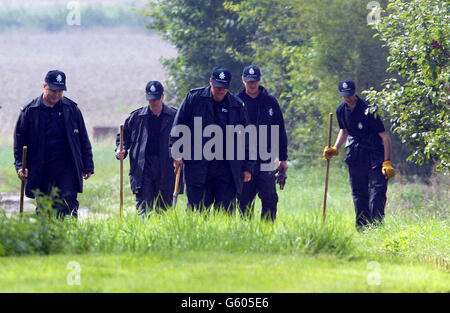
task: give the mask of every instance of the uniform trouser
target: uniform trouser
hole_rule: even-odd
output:
[[[56,210],[57,216],[59,218],[63,218],[68,215],[77,218],[79,203],[77,200],[77,176],[75,168],[72,166],[46,166],[43,177],[39,187],[39,190],[45,195],[52,197],[52,208]],[[37,197],[37,203],[36,212],[39,213],[45,204]],[[54,187],[58,187],[58,195],[51,194],[51,192]]]
[[[150,212],[153,208],[156,199],[156,206],[155,204],[156,211],[165,210],[172,206],[173,196],[172,191],[167,184],[163,184],[164,178],[164,173],[161,173],[159,158],[156,156],[151,158],[151,162],[149,165],[146,161],[144,168],[141,186],[136,194],[136,208],[140,216],[144,216]]]
[[[188,210],[193,210],[202,211],[209,208],[214,203],[214,209],[218,210],[222,209],[231,214],[235,211],[235,205],[234,200],[236,196],[236,190],[230,168],[229,167],[228,162],[224,161],[219,163],[212,167],[208,167],[208,171],[206,180],[204,184],[191,184],[186,180],[186,190],[188,201]]]
[[[366,158],[360,157],[358,161],[349,165],[349,178],[352,191],[352,195],[356,214],[356,223],[357,227],[363,226],[375,222],[382,222],[385,214],[385,210],[387,186],[387,181],[381,171],[381,165],[374,168],[372,168],[368,157]]]
[[[250,181],[243,184],[243,188],[242,193],[238,196],[239,208],[242,215],[251,217],[253,214],[256,194],[258,193],[258,195],[261,200],[262,205],[261,218],[274,220],[276,219],[278,196],[276,190],[275,175],[275,171],[261,171],[257,165]]]

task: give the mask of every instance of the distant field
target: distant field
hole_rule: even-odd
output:
[[[58,31],[70,27],[66,20],[73,21],[77,17],[77,25],[79,20],[82,27],[93,27],[97,26],[108,27],[128,26],[133,27],[144,27],[146,19],[142,15],[136,13],[146,6],[147,0],[104,1],[100,0],[79,0],[75,2],[54,0],[50,1],[3,0],[0,0],[0,31],[12,28],[36,28],[51,31]]]
[[[132,110],[145,104],[144,90],[146,83],[150,80],[164,81],[166,74],[160,62],[161,57],[172,57],[176,55],[175,49],[165,43],[157,36],[149,33],[144,29],[140,31],[132,28],[85,28],[81,27],[58,32],[19,29],[0,32],[0,82],[3,91],[0,96],[0,145],[10,144],[12,140],[13,128],[21,107],[42,93],[42,84],[46,72],[52,69],[60,69],[67,74],[67,96],[77,102],[83,113],[87,127],[91,131],[93,126],[118,126]]]

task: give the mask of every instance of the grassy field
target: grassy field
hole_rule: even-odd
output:
[[[331,170],[328,204],[327,223],[321,223],[321,205],[323,194],[324,168],[290,169],[286,190],[280,191],[279,214],[275,224],[261,222],[258,217],[244,222],[237,216],[188,214],[185,210],[186,200],[184,195],[180,196],[177,208],[163,215],[152,215],[148,220],[140,220],[134,213],[134,199],[129,190],[128,180],[125,184],[125,196],[126,218],[118,219],[118,163],[114,158],[112,146],[97,143],[94,150],[96,173],[85,185],[86,190],[79,198],[81,206],[88,206],[90,212],[107,214],[109,218],[90,217],[77,222],[69,220],[62,222],[37,219],[31,214],[21,223],[17,218],[0,217],[0,291],[37,292],[303,292],[450,292],[450,284],[448,263],[450,242],[448,235],[448,179],[434,179],[434,184],[426,185],[399,177],[390,185],[388,195],[387,217],[384,225],[360,233],[355,231],[353,207],[345,169],[334,165]],[[0,153],[0,191],[18,190],[19,184],[12,168],[11,148],[1,148]],[[71,285],[69,281],[72,274],[71,261],[80,266],[80,284]]]

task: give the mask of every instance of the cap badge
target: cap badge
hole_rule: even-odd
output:
[[[155,86],[153,84],[150,89],[151,92],[155,92],[156,90]]]
[[[249,74],[254,75],[255,73],[254,69],[252,68],[249,69]]]
[[[359,122],[358,125],[358,127],[360,130],[363,129],[363,126],[361,122]]]
[[[59,84],[62,80],[62,77],[59,73],[58,76],[57,75],[56,79]]]
[[[274,115],[273,109],[271,107],[268,112],[269,115],[272,116]]]
[[[348,85],[345,81],[342,86],[344,89],[348,88]]]
[[[219,78],[223,80],[224,78],[225,80],[225,76],[224,72],[222,72],[219,74]]]

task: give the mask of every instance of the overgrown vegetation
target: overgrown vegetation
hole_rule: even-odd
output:
[[[342,257],[396,262],[406,260],[436,264],[443,268],[448,266],[450,240],[448,236],[449,213],[448,208],[450,184],[447,176],[436,174],[431,185],[410,181],[403,181],[403,177],[397,177],[389,187],[386,224],[358,233],[354,227],[354,212],[345,169],[335,165],[331,168],[327,220],[323,225],[321,218],[321,206],[323,194],[323,167],[298,170],[289,170],[286,188],[279,193],[280,198],[278,219],[275,224],[261,222],[257,215],[251,220],[242,220],[238,215],[230,216],[220,213],[211,212],[205,215],[185,211],[186,195],[180,195],[176,210],[171,210],[164,214],[152,214],[146,221],[138,217],[134,207],[134,198],[129,190],[128,181],[125,182],[125,206],[127,214],[122,220],[118,216],[118,163],[111,148],[101,147],[94,148],[94,155],[98,170],[86,183],[84,193],[79,196],[81,207],[88,205],[91,213],[100,212],[104,218],[93,216],[79,220],[67,219],[63,221],[28,212],[21,220],[17,215],[9,218],[3,214],[0,218],[0,255],[7,256],[19,255],[74,254],[100,253],[105,254],[127,253],[142,254],[179,253],[192,251],[226,253],[259,253],[297,255],[306,254],[311,255],[324,254]],[[0,165],[0,172],[12,162],[12,157],[0,150],[6,158]],[[256,213],[261,209],[259,199],[256,206]],[[15,187],[19,186],[19,180],[14,176]],[[51,205],[44,197],[44,204]]]
[[[411,1],[391,1],[383,13],[385,16],[377,27],[379,36],[389,50],[389,72],[398,74],[401,78],[393,77],[384,81],[384,87],[381,91],[377,92],[372,89],[368,94],[371,100],[383,106],[390,114],[394,132],[400,134],[403,142],[411,145],[414,149],[409,159],[421,164],[431,160],[439,162],[438,169],[450,170],[450,109],[449,105],[450,75],[449,63],[450,57],[450,19],[448,2],[436,0],[413,0]]]
[[[386,110],[385,125],[389,132],[392,118],[394,132],[392,157],[395,168],[405,174],[427,177],[431,175],[433,162],[446,159],[449,134],[447,124],[448,100],[444,95],[448,87],[448,65],[446,59],[448,40],[448,12],[442,2],[417,0],[407,5],[400,1],[388,0],[378,1],[382,8],[389,6],[391,11],[398,6],[400,10],[390,18],[398,18],[396,23],[384,22],[380,24],[381,38],[389,43],[387,47],[383,46],[383,41],[373,36],[377,33],[368,23],[368,15],[372,13],[365,2],[354,0],[295,1],[285,0],[192,1],[171,0],[167,1],[150,1],[145,14],[153,19],[148,26],[178,48],[179,56],[163,61],[168,71],[171,96],[176,96],[179,105],[189,89],[205,85],[214,66],[221,64],[231,67],[234,82],[231,89],[234,93],[241,85],[240,78],[243,66],[252,63],[261,67],[263,73],[262,84],[279,99],[283,110],[289,138],[290,157],[299,161],[298,166],[319,162],[320,152],[326,144],[328,113],[333,111],[342,100],[338,97],[337,84],[342,78],[351,78],[356,81],[358,94],[367,89],[381,90],[383,81],[390,79],[398,79],[402,73],[399,64],[407,67],[417,62],[406,62],[403,54],[397,54],[391,47],[405,45],[400,51],[423,63],[429,70],[428,76],[432,77],[432,72],[440,73],[433,86],[441,90],[433,96],[433,110],[422,110],[414,101],[428,94],[431,81],[423,86],[421,77],[415,76],[412,85],[416,90],[404,97],[399,94],[382,94],[377,98],[371,97],[372,103]],[[419,15],[436,22],[432,27],[441,33],[413,30],[420,22],[414,18]],[[419,120],[428,111],[429,116],[417,123],[412,119],[406,122],[412,111]],[[418,55],[416,51],[429,51],[433,60]],[[439,134],[439,141],[430,137],[432,128]],[[441,49],[432,48],[432,39],[436,39]],[[410,158],[407,162],[407,157],[412,154],[426,156]],[[405,132],[401,128],[411,124],[411,129]],[[419,161],[422,166],[413,165],[410,160]],[[427,12],[429,18],[421,15],[420,11]],[[418,138],[423,138],[421,146],[417,145]],[[389,19],[383,11],[381,18]],[[436,159],[433,151],[440,151]],[[405,5],[412,10],[401,10]],[[428,65],[439,60],[439,65]],[[411,148],[410,143],[421,149]],[[392,63],[398,57],[398,65]],[[334,123],[335,132],[339,127]],[[416,124],[422,129],[415,129]]]
[[[77,222],[73,220],[60,221],[54,218],[49,219],[40,214],[36,217],[28,217],[23,219],[2,217],[0,221],[0,254],[4,256],[11,255],[69,253],[119,253],[123,252],[140,253],[151,253],[193,251],[252,252],[263,253],[326,253],[338,255],[347,255],[355,249],[354,233],[351,228],[343,227],[342,221],[323,225],[320,220],[306,215],[302,218],[291,216],[274,226],[256,219],[249,221],[242,221],[238,218],[230,217],[223,214],[212,213],[208,214],[186,213],[184,208],[164,214],[152,216],[149,220],[144,220],[132,214],[123,219],[96,220],[95,219]]]

